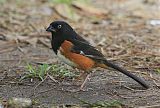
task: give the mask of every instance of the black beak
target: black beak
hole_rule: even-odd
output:
[[[56,31],[53,27],[49,26],[46,30],[48,32],[56,32]]]

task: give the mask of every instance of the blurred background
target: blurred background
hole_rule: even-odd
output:
[[[62,20],[68,22],[75,30],[96,47],[110,60],[114,61],[127,69],[144,78],[153,85],[153,89],[149,91],[145,91],[144,94],[138,93],[131,93],[126,89],[117,87],[120,82],[126,84],[126,79],[123,75],[117,76],[118,73],[111,73],[101,72],[93,74],[93,80],[94,84],[89,88],[95,89],[95,91],[85,93],[77,96],[81,98],[88,99],[91,103],[100,100],[110,100],[106,91],[116,89],[118,94],[119,93],[133,98],[125,99],[116,95],[117,97],[111,96],[114,94],[109,94],[109,97],[123,101],[126,105],[130,104],[134,106],[142,106],[147,105],[160,104],[160,92],[158,95],[157,93],[160,82],[160,75],[159,77],[160,69],[160,0],[0,0],[0,73],[1,81],[0,85],[5,85],[0,90],[0,98],[18,97],[27,97],[36,98],[32,95],[33,87],[31,86],[25,86],[13,85],[11,82],[17,83],[21,77],[29,71],[28,67],[26,70],[27,63],[34,63],[34,65],[43,64],[56,64],[57,62],[64,66],[64,64],[58,61],[51,49],[50,41],[51,39],[51,34],[45,31],[46,27],[52,22],[56,20]],[[45,94],[42,96],[50,97],[45,99],[36,92],[38,95],[37,97],[41,103],[51,103],[54,96],[55,102],[60,104],[67,103],[78,103],[74,98],[68,99],[68,94],[62,94],[65,92],[58,92],[59,90],[55,92],[52,91],[52,95]],[[22,82],[35,86],[41,81],[37,80],[31,82],[29,80]],[[48,81],[46,81],[47,84],[42,85],[39,90],[49,89]],[[96,95],[92,96],[93,93],[102,92],[106,95],[102,96]],[[106,88],[106,83],[114,81],[114,85],[110,84]],[[145,98],[140,99],[133,96],[145,96]],[[47,74],[43,74],[41,79],[42,81]],[[62,85],[55,88],[65,88]],[[64,95],[63,99],[58,96],[60,95]],[[70,67],[65,66],[69,71]]]

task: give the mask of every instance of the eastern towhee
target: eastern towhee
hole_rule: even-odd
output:
[[[138,77],[126,70],[120,67],[109,61],[105,58],[103,54],[94,47],[87,41],[75,32],[71,26],[65,22],[63,21],[55,21],[53,22],[52,22],[46,30],[46,31],[51,32],[52,36],[51,44],[53,50],[58,57],[67,64],[73,67],[75,67],[82,70],[88,74],[91,72],[91,69],[97,67],[105,68],[110,67],[115,69],[116,70],[121,72],[129,77],[133,79],[143,86],[144,88],[148,89],[149,87],[149,85],[145,83],[145,81]],[[81,90],[83,88],[86,81],[87,81],[88,75],[81,86]]]

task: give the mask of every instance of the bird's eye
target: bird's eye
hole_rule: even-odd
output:
[[[60,25],[59,25],[57,26],[59,30],[62,26]]]

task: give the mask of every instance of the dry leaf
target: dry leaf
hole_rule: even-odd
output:
[[[19,42],[25,43],[29,43],[30,44],[34,47],[36,47],[37,41],[38,43],[38,38],[36,37],[29,37],[21,36],[17,36],[17,40],[19,40]]]
[[[74,11],[69,5],[63,4],[56,4],[58,5],[54,6],[54,8],[58,14],[64,18],[66,18],[70,20],[77,21],[81,20],[80,19],[80,16],[74,12]]]
[[[16,42],[17,41],[6,41],[8,42],[4,41],[2,42],[0,42],[0,53],[4,53],[12,51],[17,47]]]
[[[90,5],[85,4],[80,2],[74,2],[73,1],[72,6],[84,12],[85,13],[87,14],[85,15],[90,15],[88,14],[96,16],[97,17],[102,17],[103,18],[108,16],[109,12],[107,10],[96,8]]]
[[[46,47],[51,48],[51,46],[50,42],[46,42],[44,38],[40,38],[39,37],[38,42],[42,44]]]

